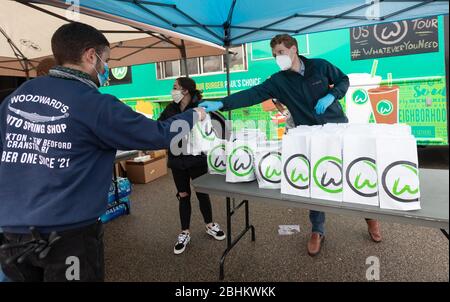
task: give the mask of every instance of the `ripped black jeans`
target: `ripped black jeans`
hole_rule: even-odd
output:
[[[185,169],[180,169],[172,168],[172,172],[174,181],[178,192],[177,197],[179,201],[179,210],[182,230],[186,230],[190,228],[191,212],[191,188],[190,183],[191,179],[194,179],[207,173],[208,169],[206,161],[205,160],[204,164],[198,165]],[[202,214],[205,224],[212,223],[212,211],[210,198],[208,194],[195,192],[199,202],[200,210]],[[189,195],[182,197],[179,194],[184,192]]]

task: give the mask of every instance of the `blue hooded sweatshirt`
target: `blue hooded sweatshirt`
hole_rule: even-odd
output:
[[[112,95],[102,94],[97,89],[77,80],[45,76],[28,81],[7,97],[0,107],[0,225],[5,232],[26,233],[29,226],[34,226],[42,232],[59,231],[71,229],[94,223],[107,209],[107,194],[111,181],[113,164],[117,150],[149,150],[169,148],[171,139],[179,133],[181,128],[177,128],[176,132],[169,131],[172,120],[185,120],[191,129],[198,115],[192,109],[165,121],[155,121],[135,112]]]

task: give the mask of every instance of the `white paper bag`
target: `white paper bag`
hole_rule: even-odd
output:
[[[347,123],[327,123],[326,125],[325,123],[321,129],[322,130],[333,133],[337,131],[342,133],[344,131],[349,127],[349,124]]]
[[[234,131],[231,133],[230,140],[231,141],[239,140],[246,141],[254,140],[258,143],[265,142],[266,140],[266,134],[260,130],[258,129],[253,129],[245,128],[238,131]]]
[[[309,133],[315,131],[319,131],[324,127],[321,125],[314,125],[312,126],[300,125],[296,127],[288,130],[289,135],[290,134],[299,133],[305,134],[303,133]]]
[[[255,156],[255,174],[258,181],[259,188],[272,189],[280,189],[281,185],[282,164],[281,159],[281,141],[268,141],[267,143],[261,144],[257,146],[257,150]]]
[[[207,160],[209,173],[211,174],[226,175],[226,164],[227,160],[226,155],[226,141],[221,139],[216,138],[212,147],[207,153]]]
[[[380,208],[386,209],[403,210],[416,210],[420,209],[420,198],[419,177],[418,160],[416,140],[413,136],[407,137],[379,137],[376,142],[377,162]]]
[[[193,137],[193,131],[191,130],[187,136],[186,141],[186,152],[188,155],[192,155],[196,156],[201,155],[201,148],[197,147],[195,144],[195,140]]]
[[[344,134],[347,135],[356,135],[365,136],[369,135],[374,136],[377,134],[377,130],[378,126],[377,124],[348,124],[348,126],[345,130]]]
[[[254,171],[254,154],[257,147],[257,140],[236,140],[234,141],[230,141],[226,143],[227,166],[226,169],[226,181],[234,183],[239,182],[248,182],[252,181],[256,179]]]
[[[395,136],[410,137],[412,134],[411,126],[410,126],[406,124],[368,124],[371,125],[377,136]]]
[[[343,196],[342,153],[342,136],[338,134],[333,135],[333,134],[320,131],[311,135],[311,197],[313,198],[330,200],[342,202]]]
[[[283,136],[282,138],[282,163],[283,171],[281,183],[281,193],[286,194],[306,197],[310,197],[310,136],[307,132],[303,134],[299,133],[290,134]]]
[[[211,119],[209,114],[207,114],[205,119],[196,123],[193,128],[190,134],[189,146],[188,150],[189,154],[198,155],[202,153],[206,153],[214,146],[214,142],[216,138],[216,136],[213,130]]]
[[[343,201],[345,202],[362,204],[374,206],[379,206],[378,191],[378,180],[376,164],[376,136],[364,136],[359,133],[353,132],[351,133],[346,132],[343,141],[343,178],[344,182],[343,191]]]

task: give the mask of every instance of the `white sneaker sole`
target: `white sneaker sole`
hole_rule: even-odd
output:
[[[182,254],[185,250],[190,241],[188,241],[181,250],[176,250],[174,247],[174,254],[177,255]]]
[[[185,245],[184,248],[180,250],[178,250],[174,249],[174,254],[177,255],[181,254],[185,251],[186,247]]]
[[[208,230],[206,230],[206,233],[211,236],[215,239],[219,241],[221,241],[225,239],[226,237],[225,233],[223,236],[218,236]]]

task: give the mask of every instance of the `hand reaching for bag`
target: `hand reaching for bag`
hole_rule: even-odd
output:
[[[202,107],[195,107],[197,108],[193,108],[195,109],[193,110],[197,112],[199,117],[199,121],[203,121],[206,117],[206,112],[204,108]]]
[[[220,101],[204,101],[199,104],[199,107],[203,107],[206,111],[207,112],[217,111],[223,108],[223,103]]]

